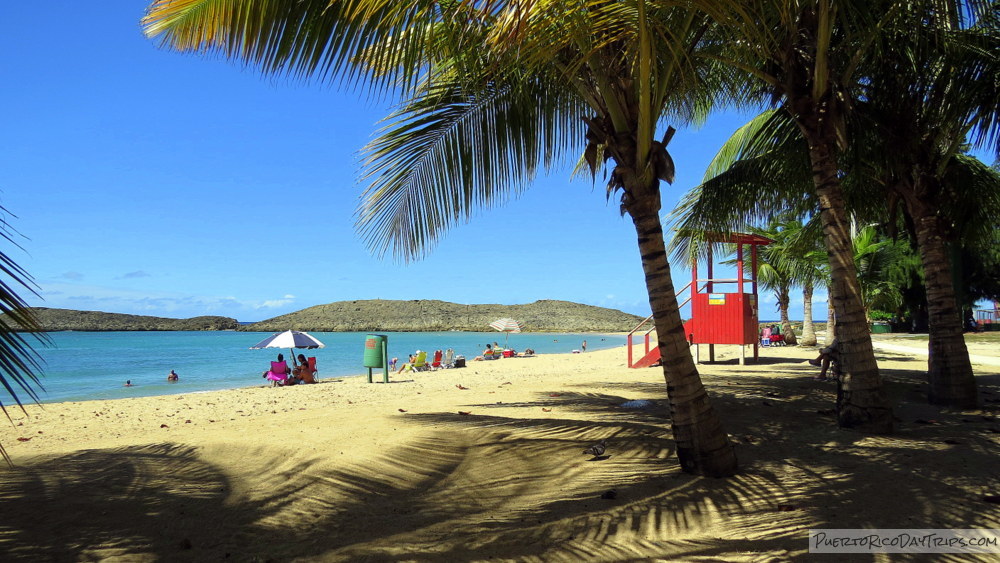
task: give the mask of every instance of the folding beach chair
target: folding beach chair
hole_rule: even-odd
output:
[[[272,385],[281,385],[288,379],[288,366],[286,362],[282,361],[283,362],[271,361],[271,369],[265,375],[266,379],[272,381]]]
[[[416,371],[429,371],[430,367],[427,362],[427,353],[424,351],[418,351],[412,367]]]

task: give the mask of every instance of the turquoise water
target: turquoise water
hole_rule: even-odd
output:
[[[249,350],[271,333],[241,332],[60,332],[50,333],[52,347],[37,349],[45,362],[39,395],[42,402],[59,402],[174,394],[264,385],[261,375],[281,351],[290,362],[288,349]],[[430,333],[379,333],[387,336],[389,357],[398,356],[402,361],[416,349],[431,351],[450,348],[470,359],[478,355],[488,342],[504,342],[504,336],[495,332],[434,332]],[[338,333],[310,332],[327,346],[321,349],[294,351],[316,357],[320,377],[367,375],[362,360],[367,333]],[[518,333],[509,336],[510,346],[518,350],[532,348],[538,353],[567,353],[580,348],[583,339],[588,342],[588,350],[623,346],[627,341],[625,335],[563,333]],[[177,383],[166,383],[166,376],[172,368],[181,378]],[[133,387],[123,387],[125,380],[132,380]],[[23,402],[28,399],[23,393],[18,393]]]

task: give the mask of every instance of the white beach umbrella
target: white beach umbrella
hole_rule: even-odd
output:
[[[279,333],[276,333],[258,343],[249,349],[280,348],[289,348],[294,360],[294,354],[291,350],[295,348],[313,349],[326,347],[324,344],[314,337],[304,332],[290,330]]]
[[[507,341],[511,332],[520,333],[522,328],[519,322],[511,318],[501,318],[489,323],[490,327],[498,331],[505,333],[505,349],[507,346]]]

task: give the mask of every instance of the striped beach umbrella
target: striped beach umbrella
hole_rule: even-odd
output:
[[[519,322],[511,318],[501,318],[489,323],[490,327],[498,331],[505,333],[505,349],[507,346],[507,341],[509,337],[509,334],[513,332],[518,333],[522,331],[522,328]]]
[[[297,363],[293,352],[295,348],[313,349],[326,347],[323,343],[314,337],[307,333],[298,331],[289,330],[280,333],[276,333],[258,343],[249,349],[280,348],[288,348],[291,355],[293,364]]]
[[[276,348],[298,348],[313,349],[326,347],[324,344],[314,337],[304,332],[288,330],[280,333],[276,333],[251,347],[251,349]]]

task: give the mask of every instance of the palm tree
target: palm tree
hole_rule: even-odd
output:
[[[769,111],[750,121],[728,140],[710,166],[705,183],[685,195],[674,214],[674,220],[691,229],[723,230],[774,217],[786,208],[807,209],[815,200],[803,195],[806,169],[801,156],[806,152],[800,141],[789,133],[789,125],[779,112]],[[942,181],[945,188],[934,202],[941,222],[952,227],[941,235],[957,245],[991,249],[995,238],[996,218],[1000,210],[1000,175],[976,159],[961,154],[955,156],[944,171]],[[901,296],[911,303],[916,299],[923,303],[913,314],[918,316],[926,307],[920,261],[915,262],[904,241],[890,242],[884,238],[876,238],[874,229],[862,229],[852,239],[866,315],[870,308],[896,310]],[[861,136],[844,156],[845,190],[852,214],[890,226],[897,220],[887,213],[885,199],[865,186],[886,184],[889,170],[871,155],[890,154],[904,162],[908,158],[898,153],[899,142],[884,140],[892,136],[870,125],[871,136]],[[792,255],[809,254],[809,235],[790,245],[796,247]],[[900,223],[914,239],[912,222],[904,206]],[[836,325],[830,322],[827,331],[827,342],[833,341]],[[815,233],[815,215],[803,234]],[[826,273],[814,269],[812,274],[820,284]],[[871,106],[864,103],[858,113],[865,116]],[[988,252],[980,249],[975,257],[987,256]],[[826,254],[813,249],[814,259]],[[804,279],[797,275],[797,281],[806,287]],[[831,310],[828,319],[835,319]]]
[[[771,243],[760,247],[757,263],[756,279],[763,288],[774,292],[784,341],[791,346],[798,344],[789,316],[789,308],[791,300],[791,291],[795,281],[795,263],[798,259],[789,243],[794,238],[802,224],[788,213],[783,213],[770,220],[765,228],[748,228],[749,232],[771,240]],[[749,271],[752,265],[744,262],[748,277],[753,277],[754,273]],[[728,265],[736,265],[735,259],[723,262]],[[687,231],[683,226],[679,232]]]
[[[913,18],[912,27],[926,30],[918,35],[909,29],[883,35],[882,56],[866,85],[866,104],[861,108],[879,133],[881,153],[874,156],[876,169],[880,171],[894,203],[902,206],[912,226],[923,267],[929,319],[929,398],[932,403],[967,408],[977,405],[976,383],[963,336],[963,321],[953,282],[950,246],[958,240],[957,231],[983,228],[978,237],[988,236],[992,226],[988,221],[965,224],[949,224],[941,209],[960,197],[954,192],[974,188],[947,182],[948,170],[971,165],[957,160],[969,135],[980,146],[995,138],[1000,111],[1000,86],[995,79],[1000,71],[1000,37],[996,12],[980,12],[958,3],[941,3],[934,12],[935,27],[922,25],[929,13],[917,9],[907,13]],[[990,197],[990,191],[976,191],[979,197]]]
[[[758,281],[765,287],[774,291],[779,315],[781,328],[784,342],[790,345],[797,345],[798,343],[791,324],[788,312],[791,301],[791,292],[792,282],[791,273],[783,267],[783,261],[776,260],[775,251],[782,247],[780,241],[766,246],[761,249],[758,273]],[[765,237],[764,232],[773,232],[769,229],[765,229],[758,233]]]
[[[0,252],[0,273],[7,281],[0,280],[0,383],[18,406],[24,409],[15,387],[19,388],[37,403],[38,397],[34,387],[41,387],[37,374],[41,369],[41,360],[27,336],[32,337],[36,344],[45,345],[48,341],[32,311],[16,291],[16,286],[37,296],[36,287],[30,275],[13,261],[6,253]],[[4,217],[0,219],[0,236],[7,243],[19,248],[14,238],[17,234]],[[9,464],[13,464],[4,448],[0,444],[0,454]],[[0,205],[0,215],[7,215],[8,211]],[[0,407],[6,415],[6,405],[0,400]]]
[[[846,125],[865,62],[877,35],[892,22],[898,2],[859,0],[767,0],[752,3],[693,0],[692,4],[705,11],[719,27],[716,56],[754,81],[746,93],[764,101],[779,100],[782,108],[793,119],[807,145],[811,174],[829,257],[832,280],[831,287],[841,354],[841,371],[838,407],[838,424],[875,432],[891,432],[894,419],[878,373],[852,257],[849,224],[838,159],[848,138]]]
[[[800,344],[804,346],[815,346],[817,342],[812,314],[812,306],[815,287],[820,286],[829,289],[830,278],[829,271],[829,264],[823,244],[821,228],[815,216],[804,224],[797,224],[797,232],[790,238],[791,256],[797,258],[790,263],[793,281],[802,287],[803,297],[803,326]],[[835,326],[833,314],[828,310],[827,333],[827,344],[831,344],[835,336],[833,328]]]
[[[539,167],[548,167],[566,154],[581,154],[592,175],[609,165],[608,196],[616,195],[635,228],[668,391],[678,458],[684,471],[722,477],[736,470],[735,453],[710,402],[685,340],[659,218],[661,181],[672,182],[674,167],[666,148],[675,130],[671,126],[658,140],[656,128],[669,118],[679,122],[705,113],[716,90],[712,72],[693,55],[711,29],[705,16],[641,0],[635,3],[385,2],[379,0],[305,1],[158,0],[151,5],[144,22],[148,36],[161,36],[163,44],[174,49],[224,53],[268,71],[336,78],[381,92],[393,89],[403,99],[400,108],[367,149],[365,180],[370,181],[358,212],[358,227],[375,252],[410,260],[423,254],[446,229],[468,218],[476,207],[495,205],[526,188]]]
[[[958,232],[977,227],[984,231],[972,236],[987,237],[991,220],[958,221],[965,213],[952,213],[950,225],[941,211],[965,199],[960,192],[973,190],[971,183],[953,181],[957,174],[974,180],[979,201],[965,209],[992,208],[993,191],[986,189],[990,179],[982,173],[972,173],[977,163],[964,161],[958,153],[970,131],[979,145],[996,138],[998,84],[992,78],[998,74],[1000,43],[995,12],[983,11],[980,3],[918,2],[896,11],[900,25],[888,25],[874,39],[872,51],[880,54],[865,62],[853,113],[858,117],[853,130],[872,133],[852,140],[853,170],[869,178],[870,185],[886,185],[891,206],[902,206],[920,251],[927,287],[932,351],[928,368],[932,402],[965,407],[975,405],[975,383],[962,336],[961,316],[954,293],[948,243],[955,244]],[[965,25],[965,15],[973,20],[975,25]]]
[[[902,297],[898,281],[890,275],[890,270],[901,258],[894,241],[880,237],[874,225],[866,225],[858,230],[852,241],[855,261],[858,266],[858,274],[866,316],[871,321],[870,312],[873,310],[894,311],[901,305]]]
[[[791,256],[785,268],[811,298],[811,289],[818,283],[826,284],[828,295],[833,296],[827,249],[821,249],[823,228],[821,216],[817,212],[820,200],[815,196],[811,167],[805,143],[787,112],[767,109],[736,131],[722,146],[706,172],[704,182],[684,195],[670,217],[681,233],[741,231],[754,230],[757,225],[774,222],[777,217],[809,217],[807,223],[800,228],[796,223],[785,244],[787,250],[776,253]],[[852,210],[884,207],[884,201],[868,191],[853,189],[845,194]],[[832,297],[828,300],[827,345],[837,336],[836,312]],[[852,417],[838,418],[842,425],[850,427],[857,423]],[[674,240],[679,254],[687,253],[683,241]],[[843,398],[838,396],[838,412]],[[811,303],[806,311],[811,317]],[[862,316],[867,320],[862,303]]]

